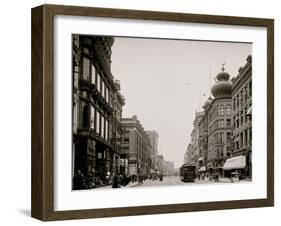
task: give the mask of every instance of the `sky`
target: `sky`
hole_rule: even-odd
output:
[[[163,155],[165,160],[174,161],[176,168],[183,164],[184,154],[189,143],[196,111],[202,111],[201,107],[210,94],[210,88],[215,82],[215,77],[221,70],[223,62],[225,64],[225,69],[233,77],[238,74],[238,69],[246,64],[246,59],[252,50],[252,45],[248,43],[236,43],[176,40],[133,38],[116,37],[112,49],[112,61],[111,70],[114,77],[120,81],[122,94],[126,100],[122,117],[131,117],[136,114],[145,130],[156,130],[159,135],[159,140],[158,153]]]

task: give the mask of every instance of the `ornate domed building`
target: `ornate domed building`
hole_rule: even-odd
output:
[[[230,77],[229,73],[225,72],[224,70],[225,70],[223,66],[222,71],[216,77],[216,82],[211,89],[212,95],[216,98],[222,97],[229,96],[231,95],[232,87],[232,83],[229,79]]]
[[[232,83],[230,80],[230,74],[226,72],[223,63],[222,71],[216,75],[216,83],[211,87],[211,92],[214,98],[209,97],[205,103],[203,107],[205,111],[205,117],[207,128],[208,137],[206,155],[206,167],[209,174],[218,174],[224,177],[222,168],[226,159],[232,155],[231,146],[231,137],[232,133],[231,122],[231,108],[232,98],[231,94],[232,90]]]

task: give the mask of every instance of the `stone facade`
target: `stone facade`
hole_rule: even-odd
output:
[[[120,143],[122,107],[125,103],[124,97],[120,94],[120,82],[116,81],[111,73],[111,48],[115,40],[110,37],[98,37],[94,36],[72,35],[73,53],[73,124],[73,175],[80,171],[87,179],[85,184],[89,184],[95,180],[95,184],[104,184],[108,183],[108,178],[115,173],[119,173],[119,162],[121,147]]]
[[[233,152],[232,156],[237,156],[241,155],[246,156],[246,167],[244,172],[247,177],[252,177],[252,165],[251,161],[252,155],[252,102],[252,66],[251,62],[252,60],[251,56],[248,56],[246,66],[239,68],[239,73],[236,77],[232,79],[233,84],[232,91],[232,96],[233,120],[232,118],[233,126],[233,137],[234,143]]]

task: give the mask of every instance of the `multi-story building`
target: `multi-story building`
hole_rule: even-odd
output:
[[[225,160],[231,156],[232,130],[231,122],[232,110],[232,98],[231,94],[232,88],[232,82],[229,80],[230,76],[223,67],[221,72],[216,76],[216,82],[211,89],[211,92],[214,98],[214,99],[208,101],[204,106],[208,129],[207,132],[208,140],[207,163],[207,167],[210,173],[217,173],[222,176],[223,172],[222,168],[224,164]]]
[[[170,161],[168,161],[164,160],[164,166],[165,164],[164,169],[164,175],[169,176],[173,176],[175,173],[174,162]]]
[[[223,67],[221,72],[216,77],[216,81],[211,90],[213,97],[209,97],[203,106],[204,112],[198,123],[198,164],[199,172],[208,171],[209,174],[218,173],[222,176],[228,176],[232,170],[239,171],[241,176],[252,177],[252,162],[251,164],[252,152],[251,142],[252,140],[252,125],[251,121],[252,115],[252,57],[248,56],[246,66],[239,68],[239,74],[230,81],[230,76]],[[184,158],[184,162],[189,164],[194,163],[193,159],[194,153],[194,145],[192,141],[188,146]]]
[[[111,48],[115,40],[110,37],[89,36],[79,35],[73,35],[72,44],[73,42],[73,137],[73,174],[79,171],[86,177],[89,184],[95,177],[96,183],[108,183],[108,176],[118,172],[119,168],[118,160],[120,156],[120,143],[122,107],[125,103],[124,97],[120,94],[120,83],[116,81],[111,73]]]
[[[186,157],[185,163],[188,164],[196,165],[198,168],[199,164],[199,160],[200,162],[201,160],[199,157],[199,124],[201,120],[204,115],[204,112],[196,112],[195,114],[195,118],[193,122],[193,129],[190,136],[191,138],[191,140],[189,144],[188,145],[186,152]]]
[[[154,170],[155,170],[156,167],[155,162],[155,156],[159,155],[158,154],[158,142],[159,136],[157,132],[158,131],[146,131],[146,132],[148,135],[151,141],[151,147],[152,145],[151,154],[151,169]]]
[[[234,144],[232,156],[245,156],[245,168],[239,170],[247,177],[251,177],[252,173],[251,167],[252,169],[251,159],[252,149],[251,145],[252,137],[252,124],[251,120],[252,114],[252,57],[248,55],[247,62],[244,66],[239,69],[239,73],[236,77],[232,79],[233,84],[232,89],[232,105],[233,113],[232,117],[233,125],[233,134]],[[240,164],[243,168],[244,163]]]
[[[122,162],[128,162],[127,170],[125,167],[123,173],[133,176],[148,176],[150,172],[151,168],[151,142],[147,134],[137,118],[137,116],[133,116],[132,118],[122,118],[121,121],[123,131],[123,135],[121,147],[122,147],[121,156]]]
[[[201,120],[198,123],[198,132],[199,136],[198,141],[198,168],[199,172],[206,172],[207,167],[208,153],[208,119],[207,110],[208,110],[211,103],[212,103],[212,99],[210,95],[209,97],[206,101],[203,106],[204,112],[203,112]]]

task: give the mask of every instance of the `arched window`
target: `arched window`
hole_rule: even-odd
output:
[[[228,105],[227,106],[226,111],[226,115],[231,115],[231,108],[230,104]]]

